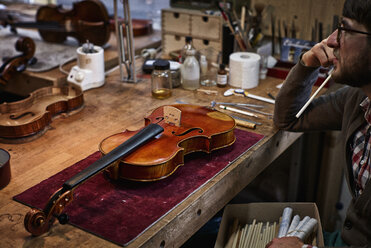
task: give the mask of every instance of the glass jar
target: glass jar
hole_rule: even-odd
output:
[[[196,54],[196,50],[188,50],[186,53],[187,56],[181,68],[181,79],[182,86],[184,89],[191,90],[195,90],[199,88],[200,74],[200,68],[199,63],[195,56]]]
[[[170,65],[169,61],[160,59],[156,60],[155,59],[154,65],[153,63],[154,69],[151,75],[151,87],[152,95],[154,98],[161,99],[165,99],[171,96],[172,94],[172,85],[170,69]]]

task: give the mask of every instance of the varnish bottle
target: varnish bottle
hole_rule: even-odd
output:
[[[172,85],[170,69],[170,65],[169,61],[160,59],[159,59],[154,62],[154,69],[151,76],[151,82],[152,96],[155,98],[160,99],[164,99],[170,97],[172,94]]]
[[[225,69],[225,65],[224,64],[220,64],[219,67],[219,69],[217,73],[217,86],[222,88],[225,87],[226,87],[227,83],[227,73]]]

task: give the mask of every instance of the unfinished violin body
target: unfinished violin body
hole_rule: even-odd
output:
[[[163,106],[154,110],[145,120],[147,126],[150,123],[155,123],[163,127],[165,131],[161,136],[145,145],[128,156],[116,162],[114,166],[109,167],[108,171],[111,178],[116,179],[120,178],[137,181],[153,181],[165,178],[172,174],[178,167],[184,164],[184,155],[197,151],[202,151],[208,153],[214,150],[228,146],[234,143],[235,139],[234,133],[235,121],[228,115],[206,107],[184,104],[170,105],[170,107],[180,110],[181,114],[179,125],[166,121],[168,115],[164,113],[164,108],[169,106]],[[102,141],[99,148],[103,155],[107,154],[114,148],[136,134],[137,131],[127,131],[120,133],[111,136]]]
[[[66,87],[47,87],[38,89],[31,93],[29,97],[20,101],[0,104],[0,140],[9,139],[24,138],[35,134],[45,129],[51,122],[53,117],[61,113],[65,113],[82,107],[83,103],[83,94],[81,90],[70,86]]]

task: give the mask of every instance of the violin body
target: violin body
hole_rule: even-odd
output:
[[[51,123],[53,117],[61,113],[65,113],[80,108],[83,104],[83,95],[81,90],[70,86],[71,87],[47,87],[38,89],[31,93],[29,97],[20,101],[0,104],[0,141],[9,141],[18,138],[24,138],[33,135],[42,131]]]
[[[36,23],[56,23],[63,27],[63,31],[56,29],[54,32],[53,29],[39,29],[40,36],[46,41],[60,43],[64,42],[68,36],[76,37],[80,44],[84,43],[88,40],[95,45],[103,45],[108,42],[110,36],[109,23],[109,18],[108,13],[104,5],[99,0],[84,0],[86,1],[74,2],[72,10],[63,10],[60,6],[50,5],[43,6],[38,9],[36,16]]]
[[[112,166],[108,168],[108,175],[115,180],[120,178],[137,181],[153,181],[165,178],[172,174],[178,167],[184,164],[184,155],[198,151],[209,153],[214,150],[228,146],[234,143],[235,139],[234,133],[235,123],[234,119],[226,114],[220,112],[209,108],[185,104],[171,105],[181,111],[181,118],[180,127],[164,122],[164,107],[157,108],[145,120],[146,126],[150,123],[155,123],[163,127],[165,130],[161,136],[149,142],[123,159],[118,161]],[[117,146],[135,135],[138,131],[129,131],[125,131],[111,136],[103,140],[98,148],[104,156]]]

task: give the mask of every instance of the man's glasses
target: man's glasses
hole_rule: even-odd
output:
[[[348,28],[342,27],[340,23],[337,28],[337,42],[339,43],[341,38],[342,32],[343,31],[351,32],[356,33],[364,34],[370,36],[371,36],[371,33],[357,30],[352,29]]]

